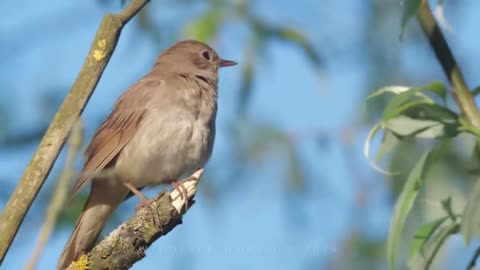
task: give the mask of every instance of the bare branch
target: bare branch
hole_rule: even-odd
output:
[[[434,51],[436,56],[440,63],[452,87],[452,94],[465,117],[470,124],[477,129],[480,128],[480,115],[476,106],[472,95],[465,81],[462,73],[439,27],[433,16],[428,4],[428,0],[422,0],[421,4],[417,13],[417,18]]]
[[[40,230],[38,241],[30,259],[25,266],[25,270],[32,270],[36,269],[37,262],[54,228],[61,210],[64,206],[67,196],[69,184],[74,176],[74,163],[83,139],[83,124],[80,119],[79,119],[73,128],[69,141],[66,160],[63,171],[58,179],[52,198],[45,217],[45,221]]]
[[[76,80],[45,134],[37,150],[20,180],[15,190],[11,196],[0,217],[0,230],[2,234],[0,238],[0,266],[29,208],[45,181],[67,137],[93,92],[116,46],[120,33],[124,26],[149,0],[133,0],[120,14],[106,14],[103,19],[83,65]]]

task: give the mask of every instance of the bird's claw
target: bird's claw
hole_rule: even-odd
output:
[[[147,199],[146,200],[142,200],[139,204],[136,205],[136,210],[138,211],[142,208],[146,208],[147,210],[150,214],[152,218],[152,220],[155,226],[158,226],[160,223],[160,217],[158,212],[154,204],[155,200]]]
[[[188,208],[188,193],[186,188],[183,184],[184,181],[188,181],[190,177],[189,177],[184,180],[177,180],[172,182],[171,184],[172,188],[178,191],[181,199],[185,201],[185,210],[189,209]]]

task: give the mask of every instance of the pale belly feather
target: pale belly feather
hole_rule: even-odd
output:
[[[178,112],[169,116],[162,115],[159,112],[151,114],[142,124],[137,132],[132,139],[123,150],[116,164],[115,169],[117,173],[123,180],[132,182],[135,186],[139,187],[171,182],[178,179],[183,176],[191,174],[197,169],[203,167],[211,155],[213,144],[214,129],[209,128],[208,123],[204,123],[188,114],[183,114]]]

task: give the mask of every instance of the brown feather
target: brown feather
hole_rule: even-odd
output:
[[[143,106],[150,97],[149,89],[156,86],[162,82],[145,79],[137,82],[128,89],[116,103],[114,109],[110,115],[96,132],[92,140],[85,153],[87,158],[83,169],[72,190],[71,199],[80,191],[97,175],[104,169],[108,167],[107,165],[116,159],[121,151],[136,132],[144,117],[147,109]]]

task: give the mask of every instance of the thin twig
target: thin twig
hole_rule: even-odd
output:
[[[468,265],[466,269],[469,270],[473,270],[476,264],[477,259],[480,255],[480,245],[475,251],[475,252],[471,259],[469,264]]]
[[[45,134],[23,175],[0,216],[0,266],[27,212],[45,181],[53,165],[72,128],[85,107],[97,84],[116,46],[121,31],[127,22],[147,4],[150,0],[133,0],[123,11],[116,15],[110,14],[105,15],[97,32],[88,54],[76,80]]]
[[[55,226],[59,214],[65,203],[67,196],[69,184],[74,175],[74,162],[82,142],[82,130],[83,126],[80,118],[73,128],[70,137],[64,169],[58,180],[57,184],[53,193],[51,201],[47,211],[44,224],[43,224],[39,234],[39,239],[30,259],[26,265],[25,270],[34,270],[42,252]]]
[[[474,127],[478,129],[480,128],[480,115],[476,106],[472,95],[465,81],[462,73],[439,27],[433,16],[427,0],[422,0],[421,4],[417,13],[417,18],[425,34],[428,38],[430,44],[448,79],[451,85],[451,90],[456,102],[469,123]]]

